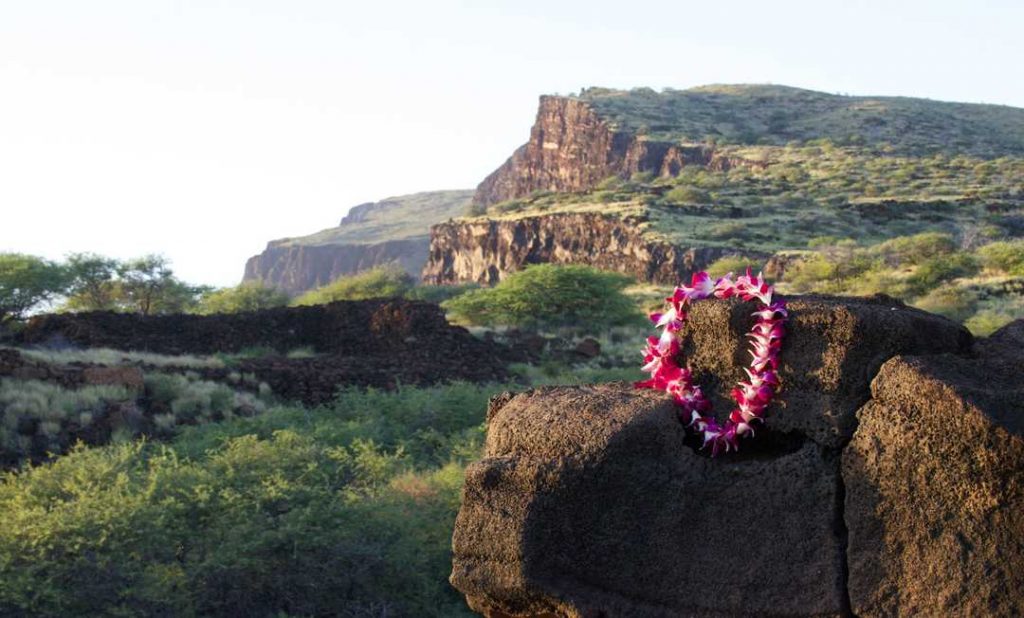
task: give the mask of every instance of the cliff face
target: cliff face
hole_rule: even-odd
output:
[[[306,246],[302,245],[275,246],[271,243],[263,253],[247,259],[243,281],[259,281],[291,294],[297,294],[326,284],[342,276],[354,274],[386,263],[397,263],[409,273],[419,273],[424,265],[430,243],[428,236],[365,245],[351,244]]]
[[[337,226],[307,236],[271,241],[264,252],[249,259],[246,264],[243,280],[261,282],[292,294],[297,294],[328,283],[338,278],[389,263],[396,263],[412,275],[419,276],[424,266],[429,246],[429,225],[463,215],[472,195],[469,190],[427,192],[390,198],[353,207]]]
[[[583,264],[628,274],[640,280],[674,285],[719,258],[737,251],[723,248],[683,248],[645,237],[638,225],[641,221],[636,218],[621,218],[592,213],[563,213],[512,220],[489,220],[443,223],[432,227],[429,255],[423,274],[424,282],[434,284],[476,282],[491,285],[527,265],[536,263]]]
[[[716,156],[714,148],[703,146],[687,146],[666,142],[648,140],[632,131],[617,129],[594,110],[588,102],[577,99],[543,95],[529,142],[517,149],[511,157],[479,185],[473,199],[476,204],[487,205],[528,195],[536,191],[572,192],[593,188],[602,180],[614,175],[626,178],[637,172],[650,172],[660,176],[676,176],[684,165],[699,165],[720,170],[747,163],[741,160]]]

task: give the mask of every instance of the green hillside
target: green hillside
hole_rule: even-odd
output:
[[[827,138],[839,144],[889,144],[895,151],[906,154],[961,153],[984,157],[1024,154],[1024,109],[995,105],[944,102],[905,97],[843,96],[790,87],[770,85],[709,85],[691,89],[655,91],[649,88],[638,88],[627,91],[602,88],[584,89],[578,96],[620,128],[648,135],[651,139],[672,142],[699,142],[711,139],[721,143],[783,145],[789,142]]]
[[[355,245],[369,244],[427,236],[429,225],[464,215],[467,210],[473,192],[469,190],[450,190],[425,192],[387,198],[376,202],[356,206],[338,227],[329,228],[307,236],[280,239],[272,242],[272,246],[311,246],[345,244]]]

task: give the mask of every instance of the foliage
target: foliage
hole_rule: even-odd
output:
[[[530,266],[509,276],[492,288],[472,291],[445,302],[442,306],[456,319],[470,324],[539,327],[566,327],[597,330],[634,321],[638,316],[637,308],[622,291],[634,281],[625,275],[598,270],[587,266],[542,264]]]
[[[246,282],[234,287],[215,290],[203,295],[200,299],[194,311],[200,314],[221,314],[263,310],[287,305],[289,301],[288,295],[276,289],[254,282]]]
[[[143,352],[125,351],[106,348],[71,349],[44,349],[20,349],[19,352],[25,357],[52,364],[82,363],[107,366],[130,364],[138,364],[160,368],[169,367],[182,367],[195,369],[208,368],[221,368],[225,366],[223,360],[217,357],[204,357],[189,355],[178,355],[174,356]]]
[[[1024,276],[1024,239],[1010,241],[994,242],[978,249],[977,253],[983,265],[987,269],[1013,276]]]
[[[737,255],[730,255],[721,258],[712,263],[706,270],[711,275],[717,277],[722,277],[730,273],[740,274],[745,273],[748,268],[757,273],[761,268],[764,261],[753,258]]]
[[[97,311],[112,310],[116,308],[120,290],[115,278],[119,264],[117,260],[92,253],[77,253],[68,255],[65,263],[72,281],[68,291],[68,298],[64,306],[65,309],[76,311]]]
[[[435,303],[439,304],[445,301],[480,288],[479,284],[473,283],[461,283],[463,284],[443,285],[418,285],[406,292],[405,297],[411,300],[417,300]]]
[[[181,313],[195,305],[197,299],[206,289],[186,284],[175,277],[167,259],[157,255],[148,255],[121,263],[117,267],[122,304],[129,309],[145,315],[161,313]]]
[[[16,253],[0,253],[0,323],[13,319],[24,317],[27,312],[63,293],[67,289],[68,281],[67,270],[60,265],[36,256]]]
[[[415,283],[411,276],[398,266],[392,264],[377,267],[354,275],[342,277],[326,285],[305,293],[293,301],[293,306],[315,305],[344,300],[362,300],[367,299],[401,297],[410,291]]]
[[[190,428],[167,448],[143,442],[92,449],[81,448],[55,462],[8,477],[0,484],[0,578],[0,614],[42,615],[350,615],[471,616],[462,599],[446,582],[450,566],[450,540],[462,482],[464,462],[479,455],[486,399],[500,388],[456,384],[428,389],[402,389],[392,392],[346,390],[335,403],[314,413],[296,408],[278,408],[261,416]]]

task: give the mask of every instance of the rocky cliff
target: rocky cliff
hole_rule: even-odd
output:
[[[780,366],[782,389],[764,428],[738,452],[712,459],[688,436],[668,396],[623,385],[548,388],[495,398],[490,408],[484,460],[468,467],[462,505],[453,538],[454,562],[451,580],[474,609],[489,617],[645,617],[783,615],[788,616],[1021,615],[1024,606],[1024,396],[1018,376],[1024,363],[1024,320],[1011,325],[988,340],[974,343],[963,327],[883,297],[866,300],[806,297],[794,299]],[[708,387],[719,410],[727,409],[729,387],[741,376],[750,304],[712,301],[695,305],[686,328],[684,349],[698,382]]]
[[[245,265],[244,281],[258,281],[290,293],[295,294],[326,284],[341,276],[352,274],[388,263],[396,263],[411,274],[418,277],[425,263],[429,246],[429,225],[464,215],[471,195],[470,191],[436,191],[389,198],[376,202],[357,205],[342,219],[339,225],[308,236],[270,241],[265,251],[249,259]]]
[[[462,282],[476,282],[490,285],[527,265],[536,263],[585,264],[606,270],[626,273],[642,281],[674,284],[724,255],[737,253],[731,249],[709,247],[683,248],[644,236],[641,219],[582,212],[556,214],[509,220],[473,220],[438,224],[432,227],[428,261],[423,272],[423,281],[432,284],[448,284]]]
[[[598,114],[588,102],[573,98],[542,95],[536,120],[528,142],[516,150],[512,156],[479,185],[473,199],[476,204],[487,205],[528,195],[536,191],[570,192],[590,189],[609,176],[629,177],[636,172],[650,172],[660,176],[676,176],[685,165],[696,165],[721,170],[737,165],[753,164],[734,157],[717,156],[713,147],[699,145],[686,145],[650,140],[631,129],[619,130]]]

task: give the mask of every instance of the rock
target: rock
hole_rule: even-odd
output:
[[[769,424],[775,431],[800,433],[820,444],[837,449],[851,438],[856,425],[855,412],[870,398],[869,383],[883,363],[897,354],[919,354],[941,352],[966,353],[971,347],[971,335],[962,326],[941,317],[908,307],[893,299],[882,296],[867,299],[818,296],[792,296],[789,302],[791,316],[780,356],[782,391],[769,410]],[[754,303],[708,300],[694,304],[683,332],[684,342],[682,349],[694,373],[695,381],[712,394],[715,410],[724,411],[732,404],[728,394],[738,380],[746,379],[742,368],[749,363],[747,336],[754,319],[749,315],[757,307]]]
[[[351,208],[338,227],[327,229],[308,236],[270,241],[263,252],[250,258],[246,263],[243,281],[255,281],[277,288],[294,295],[330,283],[340,277],[353,274],[386,264],[396,264],[414,277],[419,277],[427,257],[430,225],[465,214],[472,192],[463,190],[426,192],[389,198],[377,202],[361,204]]]
[[[487,205],[526,196],[537,191],[573,192],[591,189],[610,176],[628,178],[636,172],[650,172],[663,177],[676,176],[684,166],[698,165],[714,171],[724,171],[738,166],[763,167],[762,163],[721,156],[709,145],[689,145],[651,140],[637,134],[635,130],[614,126],[616,121],[603,115],[588,102],[575,98],[542,95],[529,141],[515,151],[507,161],[480,183],[473,198],[474,204]]]
[[[105,385],[120,386],[130,389],[139,391],[144,388],[144,377],[141,369],[133,366],[91,366],[82,369],[82,382],[87,385]]]
[[[738,250],[721,247],[686,248],[648,237],[636,219],[582,212],[545,215],[505,220],[473,220],[442,223],[432,227],[429,255],[423,271],[423,282],[430,284],[449,284],[471,282],[492,285],[530,264],[542,263],[590,265],[601,269],[625,273],[643,281],[674,285],[726,255],[737,255]]]
[[[453,538],[453,582],[474,609],[490,617],[676,616],[1021,615],[1024,584],[1024,390],[1019,326],[976,344],[961,326],[886,298],[852,299],[807,296],[790,298],[791,317],[780,359],[782,388],[755,439],[741,442],[741,451],[710,459],[679,422],[674,404],[663,393],[633,390],[628,386],[556,387],[499,396],[491,402],[484,459],[470,466]],[[748,358],[742,344],[753,306],[733,300],[696,303],[682,336],[697,382],[708,387],[720,417],[728,410],[727,394]]]
[[[862,616],[924,615],[1015,616],[1024,614],[1024,382],[1024,355],[1019,344],[1009,353],[1007,348],[982,346],[983,351],[1000,350],[998,355],[985,354],[976,359],[947,355],[891,358],[872,383],[873,399],[858,412],[859,426],[843,456],[843,476],[846,481],[846,522],[849,529],[849,587],[853,611]],[[1021,336],[1021,320],[993,337],[995,345]]]
[[[574,350],[575,354],[587,359],[592,359],[601,355],[601,348],[600,344],[596,339],[589,337],[582,339],[575,347]]]
[[[684,445],[684,429],[670,400],[663,394],[620,386],[546,388],[496,400],[490,413],[485,459],[470,466],[453,540],[453,585],[465,594],[471,607],[488,616],[662,616],[730,614],[840,615],[844,610],[841,539],[835,529],[838,516],[838,459],[811,441],[783,439],[737,457],[712,460]]]

